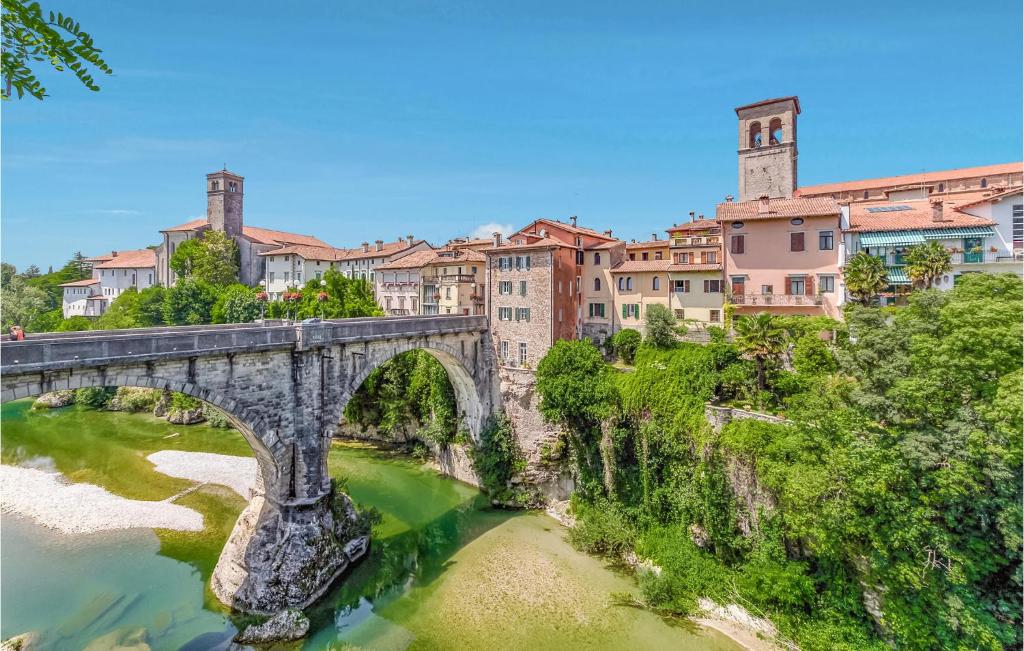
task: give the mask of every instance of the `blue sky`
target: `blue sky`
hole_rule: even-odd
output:
[[[157,243],[159,229],[202,215],[205,210],[204,175],[225,165],[246,177],[246,223],[319,236],[338,247],[411,234],[439,243],[491,223],[520,226],[535,218],[578,216],[584,225],[638,240],[683,219],[690,210],[711,214],[723,196],[737,192],[735,106],[769,97],[800,95],[800,184],[807,184],[1019,160],[1021,149],[1021,5],[1019,1],[842,3],[638,2],[208,2],[66,1],[60,5],[41,4],[70,13],[93,35],[116,74],[100,80],[102,92],[90,94],[69,76],[45,75],[51,98],[4,103],[2,131],[2,258],[19,266],[61,264],[77,249],[90,254]]]

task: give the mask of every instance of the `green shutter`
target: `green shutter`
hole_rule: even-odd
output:
[[[622,317],[624,320],[627,316],[627,304],[623,304],[622,307]]]

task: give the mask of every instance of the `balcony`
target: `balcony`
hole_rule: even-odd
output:
[[[1009,256],[999,257],[998,252],[987,251],[975,252],[969,252],[960,251],[951,253],[951,263],[955,265],[958,264],[980,264],[1000,262],[1012,262],[1013,260]]]
[[[738,305],[747,306],[821,306],[824,302],[821,294],[807,295],[771,294],[734,294],[727,298],[728,302]]]
[[[476,280],[474,275],[470,274],[443,274],[439,276],[442,283],[472,283]]]

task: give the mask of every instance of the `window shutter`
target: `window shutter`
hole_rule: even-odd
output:
[[[740,254],[744,253],[744,235],[733,235],[731,241],[731,252],[735,254]]]
[[[622,318],[626,318],[627,316],[627,309],[628,305],[623,303],[622,308]]]
[[[701,264],[707,264],[708,262],[708,254],[706,251],[702,251],[701,254]]]
[[[788,295],[792,295],[792,289],[791,278],[786,278],[785,283],[785,294]]]
[[[801,232],[797,233],[791,233],[791,251],[796,252],[800,252],[805,250],[804,245],[804,233]]]

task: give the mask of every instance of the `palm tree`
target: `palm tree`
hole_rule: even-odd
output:
[[[774,316],[766,313],[760,313],[753,316],[743,316],[736,319],[734,342],[742,353],[755,362],[757,369],[758,390],[765,390],[765,367],[767,361],[779,357],[785,348],[786,340],[785,332],[778,324]]]
[[[950,252],[936,240],[932,240],[926,243],[913,246],[908,251],[905,257],[907,274],[915,286],[930,289],[942,275],[950,272],[952,268]]]
[[[857,300],[863,305],[868,306],[873,300],[888,284],[887,270],[882,259],[868,254],[864,251],[859,251],[848,261],[843,270],[844,281],[847,289],[853,298]]]

